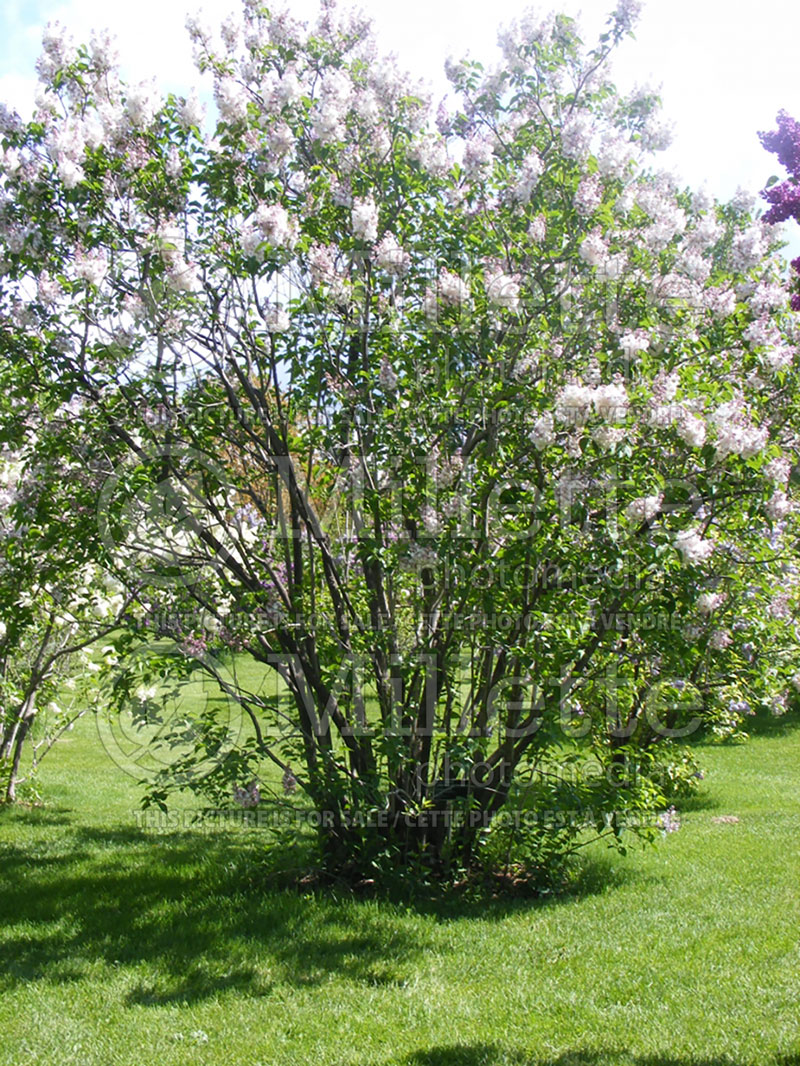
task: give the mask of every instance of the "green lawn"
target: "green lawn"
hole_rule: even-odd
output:
[[[110,762],[86,719],[44,763],[40,784],[46,803],[39,809],[0,810],[0,1063],[96,1066],[164,1064],[455,1066],[691,1066],[798,1066],[800,1050],[800,729],[756,737],[748,745],[700,749],[708,773],[702,798],[683,813],[683,828],[648,850],[633,848],[625,859],[597,845],[571,895],[557,900],[431,903],[408,907],[382,901],[310,896],[265,887],[263,855],[268,838],[259,830],[149,832],[137,827],[138,787]]]

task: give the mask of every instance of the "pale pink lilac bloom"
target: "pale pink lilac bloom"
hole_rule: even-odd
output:
[[[700,594],[696,602],[696,607],[698,611],[702,616],[707,617],[725,602],[726,597],[724,593],[716,593],[707,592]]]
[[[171,265],[166,274],[166,281],[169,288],[173,291],[179,293],[196,293],[202,290],[202,280],[200,276],[198,264],[187,262],[183,260],[177,260]]]
[[[641,328],[634,330],[630,330],[626,332],[620,337],[619,344],[625,359],[629,361],[637,358],[641,352],[646,351],[650,346],[650,337],[647,331]]]
[[[778,490],[770,497],[765,506],[765,511],[769,518],[774,522],[778,522],[784,519],[793,509],[793,503],[784,491]]]
[[[577,188],[573,201],[578,214],[584,217],[590,217],[602,203],[603,191],[599,178],[593,174],[582,179]]]
[[[707,432],[705,421],[681,408],[676,420],[676,431],[683,441],[691,448],[701,448],[705,443]]]
[[[624,385],[620,380],[609,384],[597,386],[594,391],[593,401],[596,412],[602,418],[608,421],[616,422],[624,420],[628,412],[630,401]]]
[[[589,266],[601,268],[609,258],[609,249],[601,234],[599,229],[590,233],[583,241],[579,247],[579,255]]]
[[[125,104],[125,114],[130,124],[133,129],[145,129],[151,125],[160,106],[160,102],[155,85],[151,83],[142,82],[137,85],[129,87]]]
[[[733,640],[728,630],[714,630],[709,637],[709,648],[719,651],[724,650],[732,644]]]
[[[761,262],[767,252],[769,238],[764,226],[758,223],[750,223],[745,230],[734,236],[731,257],[732,266],[737,270],[746,271],[751,269]]]
[[[663,501],[663,494],[659,493],[644,497],[637,498],[629,503],[625,509],[625,514],[628,519],[636,523],[647,522],[651,521],[660,511]]]
[[[192,92],[190,96],[182,100],[178,107],[178,119],[183,129],[188,129],[194,127],[201,127],[204,121],[205,115],[205,105],[200,102],[195,92]]]
[[[544,214],[540,213],[532,220],[528,228],[528,233],[532,241],[538,244],[545,240],[547,231],[546,220]]]
[[[493,159],[493,151],[491,143],[484,137],[476,136],[466,140],[463,157],[464,167],[468,175],[472,177],[479,177],[490,167]]]
[[[519,304],[520,288],[519,277],[515,275],[509,275],[499,270],[486,272],[484,280],[488,302],[496,307],[512,311],[517,311]]]
[[[534,148],[526,157],[522,164],[516,180],[512,187],[512,195],[515,200],[522,204],[528,203],[543,171],[544,167],[540,156]],[[542,221],[544,216],[538,216]]]
[[[353,201],[351,216],[353,232],[356,237],[366,243],[372,243],[377,239],[378,231],[378,209],[373,198],[358,198]]]
[[[104,253],[100,250],[87,252],[76,249],[74,257],[74,267],[76,276],[96,287],[100,286],[108,273],[109,263]]]
[[[627,432],[625,428],[602,425],[593,428],[590,433],[592,440],[604,451],[611,451],[626,438]]]
[[[594,133],[593,118],[590,113],[579,111],[573,114],[564,124],[561,132],[562,150],[565,157],[585,162],[590,153],[592,138]]]
[[[545,412],[535,421],[530,434],[532,441],[539,452],[543,450],[554,442],[556,438],[553,415],[549,412]]]
[[[242,786],[235,785],[233,789],[233,797],[236,803],[246,809],[257,807],[261,799],[260,790],[256,782],[252,781],[248,785]]]
[[[402,276],[408,272],[411,262],[410,256],[404,250],[392,234],[386,233],[375,248],[375,261],[377,266],[392,276]]]
[[[734,290],[726,286],[720,286],[706,288],[703,293],[703,304],[713,314],[721,318],[728,317],[735,312],[737,300]]]
[[[265,309],[264,316],[265,327],[267,331],[272,334],[285,332],[289,330],[291,325],[290,317],[286,310],[279,306],[272,306]]]
[[[443,268],[438,275],[438,288],[439,298],[445,306],[456,306],[470,303],[470,290],[466,283],[457,275]]]
[[[661,813],[657,818],[656,823],[665,835],[678,831],[681,826],[680,818],[674,806],[670,806],[667,810]]]
[[[702,538],[696,529],[689,529],[679,532],[676,536],[674,542],[676,548],[681,555],[684,563],[690,565],[697,565],[707,561],[713,552],[715,546],[712,540]]]
[[[779,484],[786,484],[790,475],[792,467],[791,461],[785,456],[772,457],[764,467],[764,473],[769,479]]]
[[[582,426],[586,424],[592,412],[594,400],[594,390],[590,387],[573,382],[562,387],[555,396],[555,417],[557,421],[574,426]]]
[[[396,386],[398,382],[398,378],[387,357],[383,356],[381,363],[378,379],[381,388],[387,391],[392,391]]]

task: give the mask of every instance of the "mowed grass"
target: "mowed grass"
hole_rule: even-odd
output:
[[[0,1063],[96,1066],[158,1064],[236,1064],[240,1066],[600,1066],[797,1066],[800,1062],[800,730],[786,729],[739,746],[700,749],[708,773],[702,798],[682,813],[683,827],[653,848],[633,848],[625,858],[597,845],[571,893],[559,899],[404,904],[271,888],[264,869],[282,858],[269,853],[271,837],[261,829],[157,834],[136,825],[140,789],[106,755],[87,719],[42,766],[43,807],[0,811]]]

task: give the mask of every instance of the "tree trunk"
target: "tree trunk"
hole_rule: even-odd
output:
[[[25,740],[30,729],[35,712],[34,700],[32,693],[25,701],[13,726],[8,732],[0,759],[1,763],[11,759],[11,766],[5,793],[5,800],[10,803],[15,802],[21,756]]]

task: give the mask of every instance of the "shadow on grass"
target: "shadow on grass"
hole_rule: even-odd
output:
[[[72,813],[69,808],[49,807],[45,808],[33,805],[0,803],[0,827],[4,824],[14,825],[24,820],[27,825],[34,827],[45,827],[69,825],[73,822]]]
[[[265,891],[254,873],[264,841],[239,844],[191,832],[156,838],[137,830],[84,829],[58,836],[57,853],[41,845],[2,847],[0,924],[7,932],[0,939],[0,990],[25,982],[66,983],[83,978],[87,969],[99,961],[111,966],[142,967],[141,982],[129,992],[128,1001],[139,1004],[189,1003],[230,991],[254,995],[265,995],[276,983],[299,987],[326,982],[332,974],[368,985],[390,985],[407,979],[418,948],[411,933],[393,913],[333,897],[305,898],[294,891]]]
[[[519,912],[533,912],[566,905],[577,900],[606,893],[624,885],[662,885],[662,878],[639,868],[614,850],[607,855],[601,854],[583,854],[552,882],[534,878],[527,882],[523,876],[476,872],[470,880],[438,883],[421,874],[412,888],[406,876],[398,883],[383,881],[364,887],[358,884],[342,884],[333,890],[330,881],[314,881],[310,891],[316,899],[325,900],[334,890],[357,906],[371,903],[399,909],[404,912],[435,919],[440,925],[478,919],[483,922],[502,921]]]
[[[675,805],[680,813],[707,811],[719,809],[720,805],[720,800],[707,789],[702,789],[696,793],[688,796],[682,796],[674,800]]]
[[[559,898],[564,899],[581,899],[602,894],[625,885],[661,884],[660,878],[646,871],[615,851],[609,850],[606,854],[601,853],[590,856],[583,856],[572,881]]]
[[[540,886],[531,888],[508,886],[502,883],[495,889],[496,880],[490,878],[467,894],[458,889],[443,889],[430,895],[422,891],[404,904],[416,913],[435,917],[441,924],[479,918],[483,921],[500,921],[520,911],[541,911],[570,904],[575,901],[604,894],[626,885],[661,885],[661,878],[637,866],[627,858],[610,849],[608,853],[584,854],[570,870],[568,878],[548,889]]]
[[[67,983],[82,979],[96,962],[138,970],[138,982],[128,993],[129,1003],[147,1005],[190,1003],[228,992],[257,996],[268,994],[276,985],[313,986],[335,977],[372,986],[395,986],[407,981],[424,946],[409,928],[407,912],[449,922],[475,918],[500,920],[519,910],[538,908],[601,892],[645,875],[612,855],[583,860],[579,876],[565,892],[542,898],[484,893],[466,899],[450,892],[399,900],[387,894],[367,900],[334,885],[315,891],[287,887],[289,878],[276,872],[285,853],[270,857],[270,839],[257,832],[238,836],[189,830],[159,836],[131,825],[114,828],[79,826],[28,842],[0,845],[0,991],[25,982]]]
[[[746,718],[744,727],[751,736],[768,737],[780,737],[792,735],[800,728],[800,712],[791,710],[785,714],[778,716],[762,712],[750,718]]]
[[[781,715],[774,715],[761,709],[755,715],[743,717],[742,729],[750,736],[769,738],[786,737],[795,734],[800,728],[800,710],[792,709]],[[743,742],[739,740],[721,740],[715,737],[710,728],[704,728],[682,739],[681,743],[691,748],[700,748],[720,745],[737,745]]]
[[[744,1062],[726,1055],[711,1057],[687,1057],[662,1054],[640,1056],[621,1049],[577,1049],[546,1057],[495,1045],[481,1044],[444,1046],[418,1051],[407,1057],[392,1063],[391,1066],[752,1066],[753,1060]],[[759,1066],[800,1066],[800,1053],[760,1059]]]

